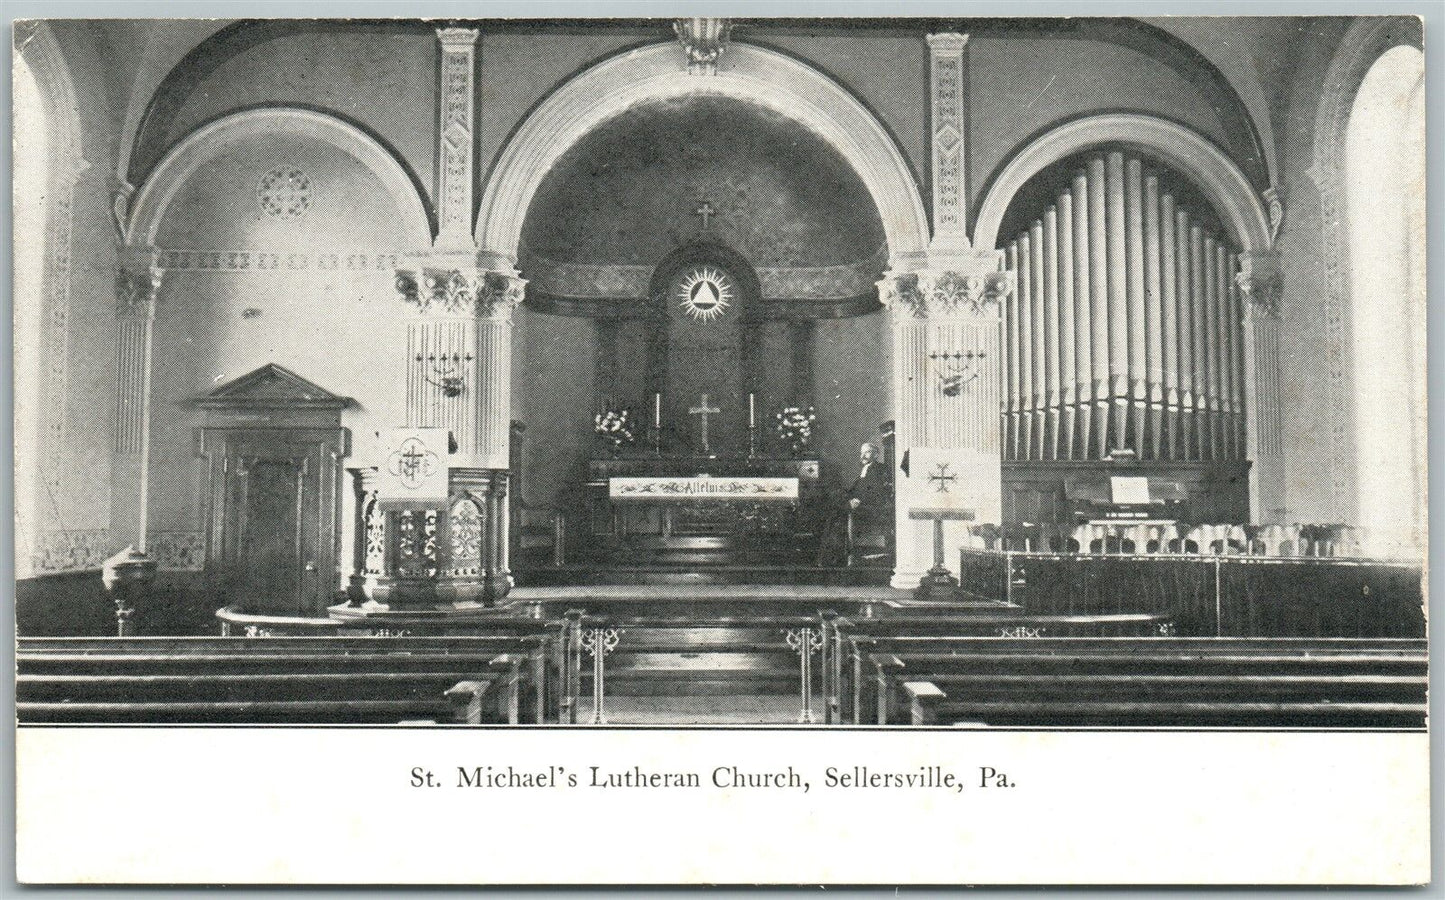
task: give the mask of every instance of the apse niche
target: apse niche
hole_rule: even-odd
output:
[[[515,400],[531,446],[549,448],[544,461],[525,456],[531,487],[549,499],[597,449],[590,433],[591,417],[611,404],[651,416],[654,391],[664,393],[664,416],[687,430],[687,409],[698,402],[649,365],[649,321],[657,322],[659,269],[679,257],[720,266],[741,294],[733,299],[742,335],[738,394],[722,397],[717,435],[745,434],[746,392],[755,393],[758,417],[766,430],[774,412],[788,404],[813,405],[818,414],[813,448],[827,475],[854,467],[858,442],[876,438],[887,408],[884,325],[875,286],[888,262],[883,226],[868,190],[840,153],[815,133],[769,109],[733,99],[695,97],[641,104],[595,129],[564,154],[544,180],[530,205],[522,231],[517,265],[528,282],[526,312],[520,317]],[[723,315],[716,326],[732,327]]]

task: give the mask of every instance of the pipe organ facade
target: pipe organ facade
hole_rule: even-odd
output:
[[[1005,248],[1008,267],[1017,273],[1017,292],[1006,304],[1003,328],[1006,391],[1001,416],[1006,460],[1103,460],[1128,449],[1139,460],[1213,461],[1245,458],[1244,358],[1236,250],[1207,214],[1183,207],[1142,160],[1114,150],[1094,157]]]
[[[1101,150],[1081,159],[1071,177],[1053,177],[1046,201],[1037,189],[1022,201],[1034,203],[1003,246],[1007,268],[1016,273],[1017,291],[1005,304],[1001,335],[1004,389],[1001,413],[1006,486],[1006,518],[1020,522],[1064,518],[1071,481],[1124,462],[1174,484],[1196,515],[1217,514],[1247,506],[1244,316],[1238,284],[1238,250],[1207,206],[1176,175],[1124,150]]]

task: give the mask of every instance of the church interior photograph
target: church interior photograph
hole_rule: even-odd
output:
[[[21,726],[80,723],[1303,729],[1426,730],[1425,62],[1417,17],[35,20],[14,23],[14,332],[16,711]]]

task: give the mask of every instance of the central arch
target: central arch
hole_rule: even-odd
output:
[[[746,101],[774,110],[808,128],[836,148],[859,175],[878,210],[887,240],[890,268],[904,272],[922,266],[929,242],[928,218],[915,179],[895,142],[874,116],[855,97],[823,73],[785,55],[752,45],[730,44],[715,75],[690,75],[682,46],[670,43],[640,48],[599,63],[563,85],[532,112],[506,146],[484,188],[474,233],[479,248],[499,265],[515,266],[523,222],[536,190],[559,158],[588,132],[609,119],[641,103],[687,96],[710,95]]]

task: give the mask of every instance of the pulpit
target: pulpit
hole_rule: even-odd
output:
[[[438,501],[389,502],[378,496],[378,468],[351,469],[357,498],[355,569],[347,594],[353,604],[391,609],[470,608],[493,604],[512,587],[508,559],[507,474],[493,470],[456,467],[449,468],[447,499]]]
[[[815,550],[821,510],[820,463],[816,458],[681,456],[596,459],[589,463],[587,489],[588,540],[574,545],[574,555],[615,565],[673,563],[710,564],[789,564],[808,559]]]

